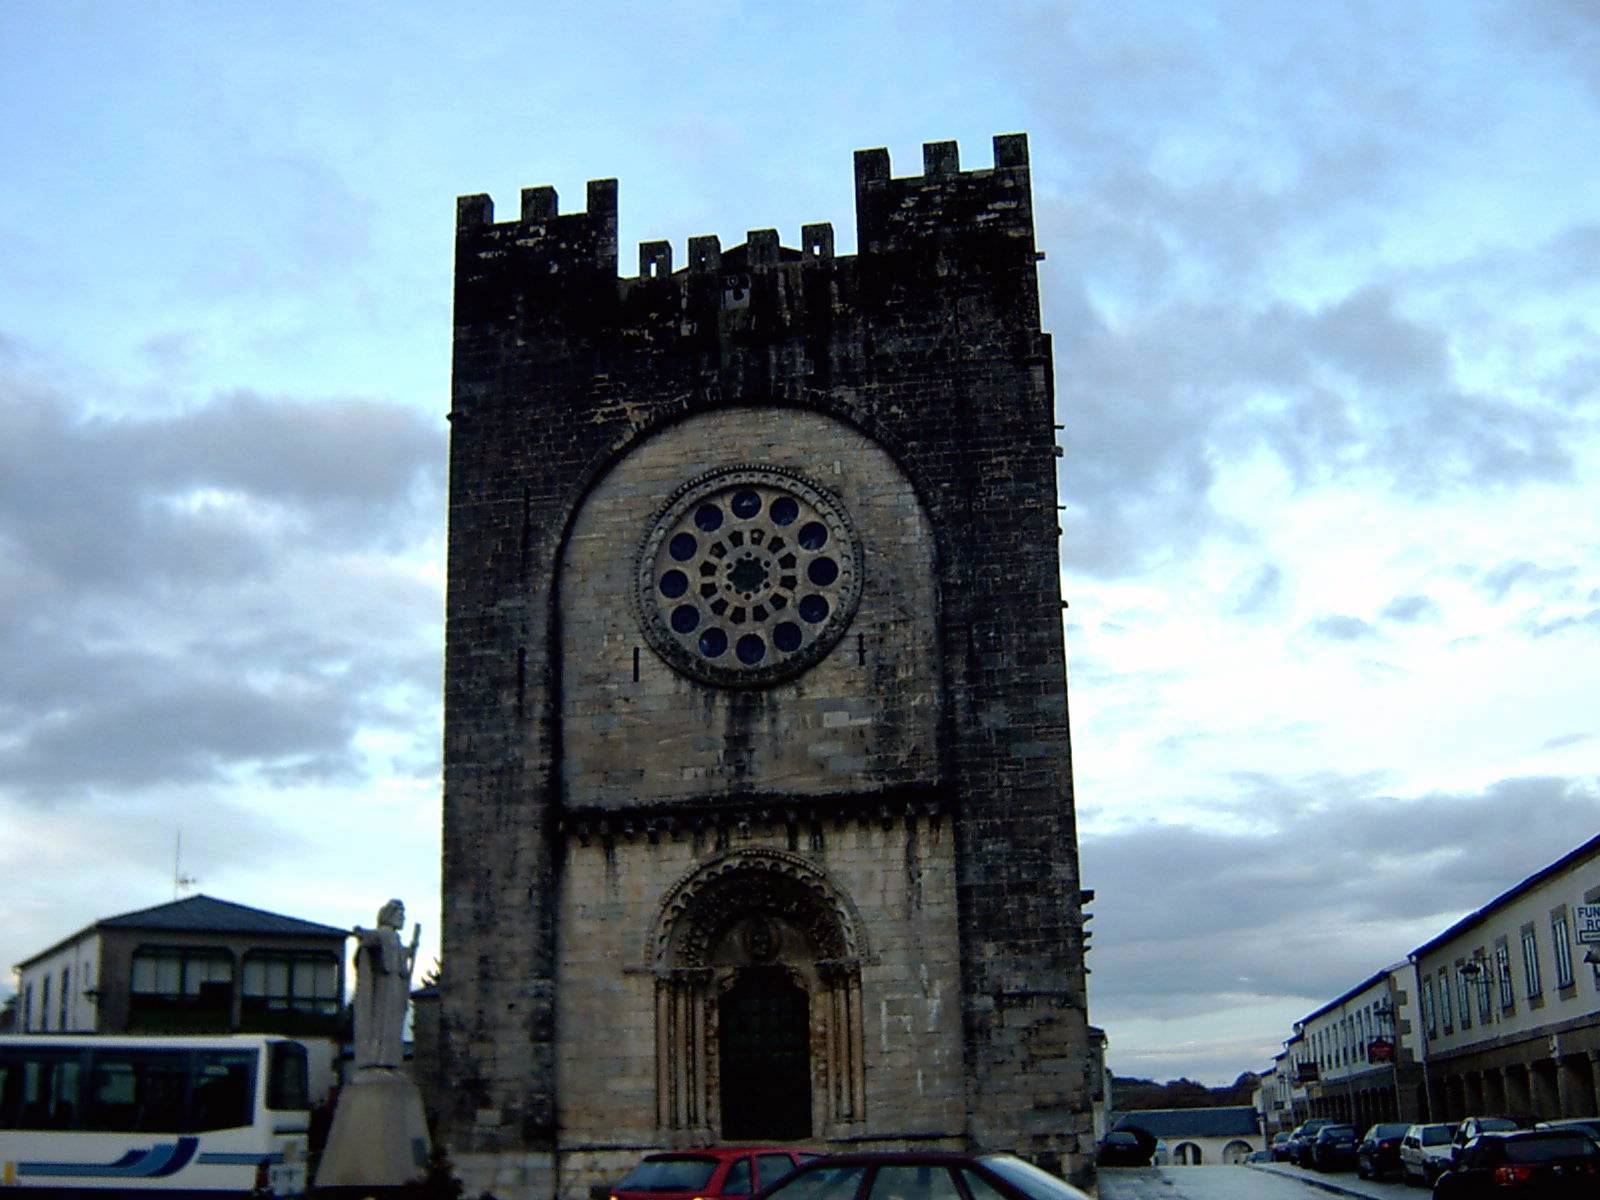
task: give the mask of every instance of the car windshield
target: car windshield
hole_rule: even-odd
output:
[[[1449,1143],[1452,1137],[1452,1127],[1447,1125],[1429,1125],[1421,1128],[1421,1141],[1424,1146],[1441,1145]]]
[[[679,1156],[675,1157],[647,1159],[626,1176],[618,1186],[618,1190],[655,1191],[693,1191],[703,1188],[714,1172],[717,1164],[715,1159],[699,1157]]]
[[[1514,1163],[1539,1163],[1575,1157],[1600,1157],[1600,1148],[1589,1138],[1578,1136],[1560,1136],[1522,1139],[1508,1139],[1504,1144],[1505,1160]]]
[[[1408,1127],[1402,1124],[1381,1124],[1373,1127],[1368,1136],[1376,1138],[1389,1138],[1403,1136]]]
[[[1505,1118],[1481,1118],[1477,1123],[1479,1131],[1507,1131],[1517,1129],[1518,1125],[1515,1121]]]
[[[1129,1131],[1114,1131],[1107,1134],[1104,1140],[1107,1144],[1128,1145],[1138,1145],[1138,1138]]]
[[[856,1194],[866,1170],[863,1166],[823,1166],[808,1167],[789,1176],[771,1193],[770,1200],[820,1200],[851,1200]]]
[[[986,1155],[978,1161],[1035,1200],[1088,1200],[1086,1194],[1057,1177],[1011,1155]]]

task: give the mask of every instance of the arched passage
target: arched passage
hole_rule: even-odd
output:
[[[665,1138],[786,1140],[847,1135],[865,1117],[860,965],[863,950],[861,925],[852,905],[815,865],[799,855],[775,850],[743,850],[721,855],[674,886],[663,902],[651,943],[651,968],[656,977],[657,1118]]]
[[[1179,1165],[1201,1165],[1203,1160],[1202,1148],[1196,1143],[1186,1141],[1179,1143],[1174,1152],[1174,1161]]]

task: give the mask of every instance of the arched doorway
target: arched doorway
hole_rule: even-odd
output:
[[[1177,1147],[1174,1153],[1175,1162],[1179,1165],[1201,1165],[1203,1160],[1202,1147],[1192,1142],[1182,1142]]]
[[[742,968],[719,1002],[719,1020],[722,1137],[739,1140],[797,1140],[812,1137],[809,995],[781,966],[759,965]]]
[[[793,852],[751,849],[722,853],[668,891],[652,937],[650,967],[656,977],[657,1119],[663,1141],[673,1145],[732,1140],[790,1140],[847,1137],[860,1132],[865,1120],[864,1041],[860,971],[866,940],[853,905],[813,862]]]

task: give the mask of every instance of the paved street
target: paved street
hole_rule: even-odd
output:
[[[1280,1164],[1253,1166],[1214,1166],[1141,1168],[1103,1168],[1099,1173],[1100,1200],[1318,1200],[1331,1194],[1380,1200],[1421,1200],[1427,1193],[1396,1182],[1377,1183],[1358,1179],[1354,1172],[1325,1174]]]

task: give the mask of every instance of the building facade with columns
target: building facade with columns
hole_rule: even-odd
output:
[[[1395,963],[1311,1012],[1297,1024],[1277,1062],[1281,1129],[1312,1116],[1333,1116],[1360,1126],[1379,1121],[1449,1121],[1476,1114],[1509,1113],[1541,1119],[1600,1115],[1600,836],[1595,836],[1467,915]]]
[[[1539,1118],[1600,1115],[1600,968],[1584,961],[1586,953],[1600,954],[1600,882],[1600,838],[1594,837],[1411,952],[1410,961],[1417,976],[1429,1088],[1437,1120],[1488,1112],[1523,1112]]]

